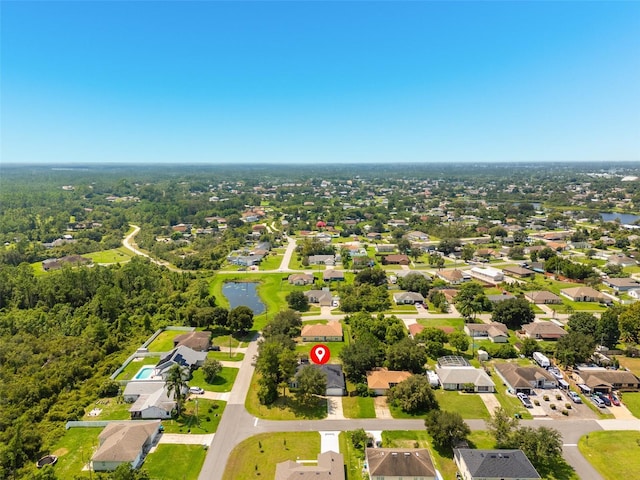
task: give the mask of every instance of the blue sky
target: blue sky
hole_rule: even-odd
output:
[[[640,2],[514,1],[368,2],[364,1],[218,2],[110,1],[35,2],[2,0],[0,46],[1,99],[0,162],[7,163],[167,162],[172,163],[301,163],[521,161],[640,161]]]

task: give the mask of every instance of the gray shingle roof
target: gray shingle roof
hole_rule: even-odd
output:
[[[466,449],[455,449],[454,454],[458,464],[462,458],[473,478],[497,478],[508,479],[512,478],[523,479],[537,479],[541,478],[540,476],[524,453],[520,450],[488,450]]]

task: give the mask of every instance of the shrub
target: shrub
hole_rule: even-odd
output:
[[[550,404],[550,408],[553,410],[556,410],[556,405],[554,404]]]
[[[534,398],[534,403],[536,406],[540,406],[540,404],[539,400],[535,399]]]
[[[544,395],[543,398],[544,401],[549,401],[549,397],[548,395]]]
[[[570,415],[569,414],[569,411],[565,409],[566,410],[562,410],[562,414],[566,416]]]
[[[565,403],[565,409],[567,409],[567,410],[572,408],[571,404],[569,403]]]
[[[560,401],[561,399],[562,401],[562,396],[560,394],[556,394],[556,400]]]

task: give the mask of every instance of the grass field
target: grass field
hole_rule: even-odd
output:
[[[165,420],[162,423],[166,433],[186,433],[203,434],[214,433],[217,429],[219,423],[225,408],[227,402],[216,400],[207,400],[192,396],[185,404],[181,416],[177,419]]]
[[[638,453],[640,442],[640,432],[634,431],[597,431],[582,437],[578,444],[580,451],[585,457],[606,480],[611,480],[623,478],[629,479],[640,478],[640,457]]]
[[[173,340],[178,336],[187,333],[186,331],[181,331],[165,330],[158,335],[152,342],[148,347],[149,352],[167,352],[171,351],[174,347]]]
[[[222,350],[217,352],[213,351],[208,352],[207,358],[215,359],[219,361],[226,361],[241,362],[244,358],[244,353],[239,353],[232,351],[230,356],[228,346],[225,352],[223,348]]]
[[[466,394],[455,391],[448,391],[440,389],[435,391],[436,397],[442,410],[447,411],[460,413],[464,419],[489,419],[490,415],[484,403],[478,394]]]
[[[58,461],[55,467],[55,472],[58,478],[74,478],[75,475],[79,475],[84,465],[88,463],[98,445],[98,436],[103,428],[73,428],[66,431],[64,435],[53,447],[50,453],[58,456]]]
[[[291,393],[286,389],[286,396],[278,398],[274,404],[270,405],[261,405],[258,399],[258,392],[260,387],[258,381],[260,376],[256,372],[252,379],[250,388],[246,398],[245,405],[248,412],[257,417],[272,420],[289,420],[312,419],[321,419],[327,417],[327,404],[325,399],[319,399],[316,405],[310,407],[300,406]],[[282,389],[280,389],[280,394],[282,394]]]
[[[621,366],[629,369],[633,373],[638,377],[640,374],[640,358],[634,358],[622,356],[616,356]]]
[[[636,418],[640,418],[640,392],[626,392],[622,394],[622,400],[624,404],[629,410]]]
[[[175,480],[197,480],[206,455],[206,450],[200,445],[184,445],[160,444],[154,452],[148,455],[142,467],[142,469],[147,471],[151,479]]]
[[[342,399],[343,413],[346,418],[376,418],[373,398],[369,397],[343,397]]]
[[[85,421],[100,420],[129,420],[131,415],[130,415],[129,410],[133,404],[124,402],[121,398],[105,398],[99,400],[96,402],[89,405],[85,410],[85,414],[81,419]],[[88,413],[94,409],[99,409],[102,411],[96,416],[90,416]]]
[[[132,258],[133,254],[127,249],[123,247],[119,247],[119,248],[91,253],[83,254],[83,256],[91,259],[96,264],[104,264],[123,263],[127,262]]]
[[[274,479],[276,464],[284,461],[300,459],[309,460],[315,460],[320,452],[320,435],[316,432],[290,432],[286,433],[268,433],[254,436],[237,445],[230,456],[222,480],[246,480],[258,478]]]
[[[238,368],[227,367],[223,367],[221,371],[212,383],[208,383],[205,379],[201,368],[196,370],[192,373],[192,378],[189,382],[189,386],[198,386],[208,391],[217,392],[229,392],[232,388],[238,373]]]
[[[345,463],[347,476],[347,480],[369,480],[368,474],[363,474],[364,453],[356,449],[355,449],[346,432],[341,432],[339,435],[339,441],[340,451],[343,455]]]
[[[126,380],[131,380],[135,374],[139,371],[142,366],[149,365],[156,365],[161,357],[157,356],[154,356],[152,357],[140,357],[139,359],[135,359],[130,362],[120,374],[116,377],[115,381]]]

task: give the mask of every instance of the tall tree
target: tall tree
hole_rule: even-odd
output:
[[[424,372],[424,366],[427,360],[426,352],[424,348],[417,344],[416,340],[406,337],[401,340],[387,347],[387,357],[386,364],[389,369],[394,370],[402,371],[406,370],[416,374]]]
[[[188,389],[187,379],[189,375],[187,369],[176,363],[169,368],[165,382],[166,388],[169,394],[173,393],[176,404],[176,408],[178,416],[181,414],[182,408],[186,397],[187,387]]]
[[[452,448],[460,442],[466,439],[471,432],[470,428],[464,421],[459,413],[440,410],[433,410],[426,416],[425,425],[428,432],[432,437],[435,444],[442,448]]]
[[[519,420],[515,417],[511,416],[503,407],[499,407],[494,410],[494,416],[487,422],[487,430],[491,433],[495,440],[496,448],[500,449],[507,448],[511,441],[511,437],[513,433],[519,426]]]
[[[582,333],[588,336],[595,337],[598,322],[595,316],[587,312],[577,312],[568,317],[568,325],[570,330],[576,332]]]
[[[388,402],[398,407],[407,413],[426,412],[432,410],[437,410],[439,407],[435,394],[430,386],[428,379],[423,375],[413,375],[391,388],[388,394]]]
[[[462,285],[455,298],[455,305],[461,315],[467,319],[475,320],[477,314],[483,310],[487,299],[482,286],[476,282],[467,282]]]
[[[571,331],[569,333],[558,340],[556,346],[556,357],[563,366],[572,366],[587,361],[593,353],[595,348],[595,339],[582,333]]]
[[[245,333],[252,328],[254,319],[254,315],[252,310],[246,306],[242,305],[237,307],[236,307],[229,312],[228,319],[228,326],[231,330],[236,332]]]
[[[620,338],[619,317],[620,313],[624,310],[619,306],[614,306],[609,308],[601,314],[601,316],[597,323],[596,336],[597,341],[608,348],[615,348]]]
[[[292,291],[285,298],[289,307],[294,310],[305,312],[309,310],[309,303],[307,298],[302,291]]]
[[[523,298],[514,298],[499,302],[494,308],[492,315],[492,321],[502,323],[511,329],[518,329],[524,324],[532,322],[535,318],[535,314],[529,302]]]
[[[449,344],[454,347],[457,353],[465,352],[469,347],[470,342],[469,337],[462,332],[457,331],[452,333],[448,335],[449,340]]]
[[[304,405],[309,405],[313,403],[313,400],[321,396],[325,395],[327,386],[327,376],[321,369],[313,365],[305,365],[296,376],[296,380],[298,387],[295,394],[300,403]]]
[[[620,335],[623,340],[637,344],[640,343],[640,302],[636,302],[627,307],[619,316],[619,323]]]

